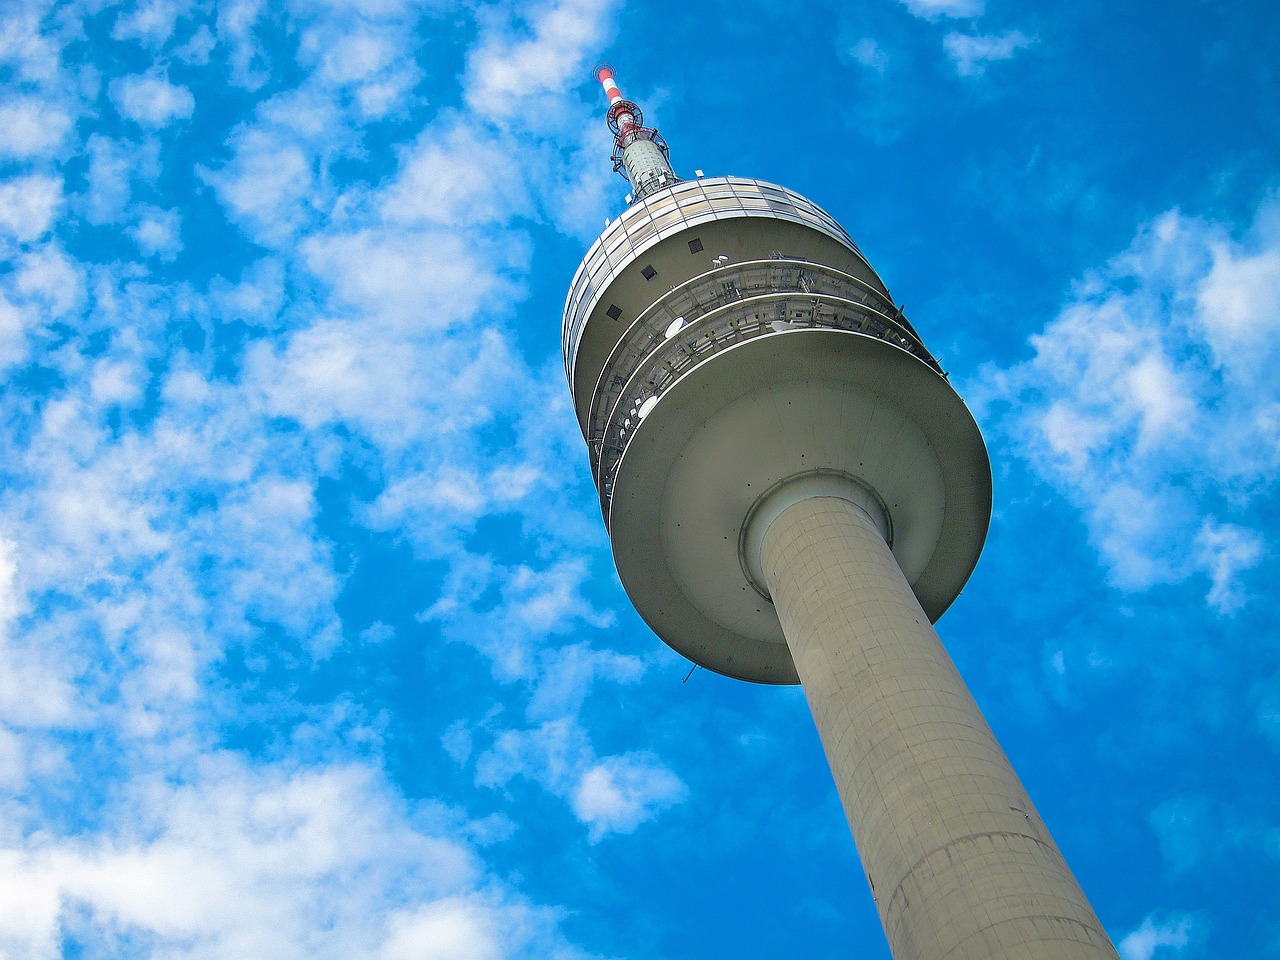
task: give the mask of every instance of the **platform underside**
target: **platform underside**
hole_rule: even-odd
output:
[[[738,554],[742,523],[759,496],[787,477],[821,469],[855,476],[878,492],[892,518],[894,555],[929,617],[935,621],[958,595],[978,559],[991,515],[991,474],[985,448],[972,416],[947,382],[918,358],[881,340],[849,332],[813,329],[782,332],[739,344],[702,363],[663,393],[627,445],[614,485],[609,524],[619,576],[640,613],[661,638],[686,657],[715,672],[760,683],[798,682],[774,607],[749,583]]]

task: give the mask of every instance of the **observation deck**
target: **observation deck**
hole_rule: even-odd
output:
[[[607,227],[579,264],[566,300],[562,331],[564,362],[622,582],[644,618],[664,640],[694,661],[724,674],[762,682],[791,683],[798,679],[770,597],[755,575],[744,533],[748,518],[765,492],[798,477],[831,477],[867,490],[883,511],[889,545],[930,618],[938,618],[962,588],[978,558],[990,516],[990,468],[978,429],[940,367],[856,244],[834,218],[806,198],[777,185],[747,178],[715,177],[677,183],[640,199]]]

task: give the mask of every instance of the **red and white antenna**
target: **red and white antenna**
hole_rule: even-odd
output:
[[[623,97],[616,81],[616,72],[611,64],[603,62],[594,67],[593,78],[600,83],[610,104],[607,115],[608,126],[614,137],[613,163],[615,171],[620,173],[632,184],[634,200],[638,201],[679,181],[669,162],[669,150],[666,143],[656,130],[645,126],[643,114],[638,104]]]

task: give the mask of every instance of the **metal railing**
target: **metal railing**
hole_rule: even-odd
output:
[[[621,390],[652,352],[670,338],[672,327],[679,321],[679,331],[689,329],[709,313],[728,304],[768,294],[790,292],[815,296],[832,296],[864,305],[902,322],[912,352],[936,368],[937,365],[888,297],[866,282],[828,266],[797,259],[779,258],[724,265],[698,276],[676,287],[647,308],[629,327],[610,354],[595,385],[588,415],[588,437],[602,437]]]
[[[855,333],[885,341],[918,357],[945,377],[937,363],[918,339],[897,319],[864,302],[826,293],[807,291],[771,291],[762,295],[738,298],[705,311],[696,322],[690,323],[649,353],[618,388],[607,418],[593,417],[593,423],[603,423],[603,430],[589,441],[593,471],[597,481],[603,514],[608,518],[614,480],[625,449],[640,424],[664,392],[694,368],[721,351],[751,339],[798,329],[834,329]]]

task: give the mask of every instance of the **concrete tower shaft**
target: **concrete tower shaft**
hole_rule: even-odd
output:
[[[896,960],[1115,960],[1117,955],[931,626],[963,588],[981,553],[991,513],[991,469],[974,419],[857,245],[830,215],[799,194],[762,181],[722,176],[680,182],[668,164],[665,146],[618,90],[611,67],[596,72],[608,96],[615,166],[631,179],[635,201],[589,248],[568,290],[562,331],[565,365],[621,581],[642,617],[673,648],[706,668],[755,683],[803,683]]]
[[[868,512],[844,498],[816,496],[798,500],[770,522],[762,544],[763,567],[837,784],[894,957],[954,960],[1097,960],[1115,955],[1100,924],[884,542],[882,528]]]

